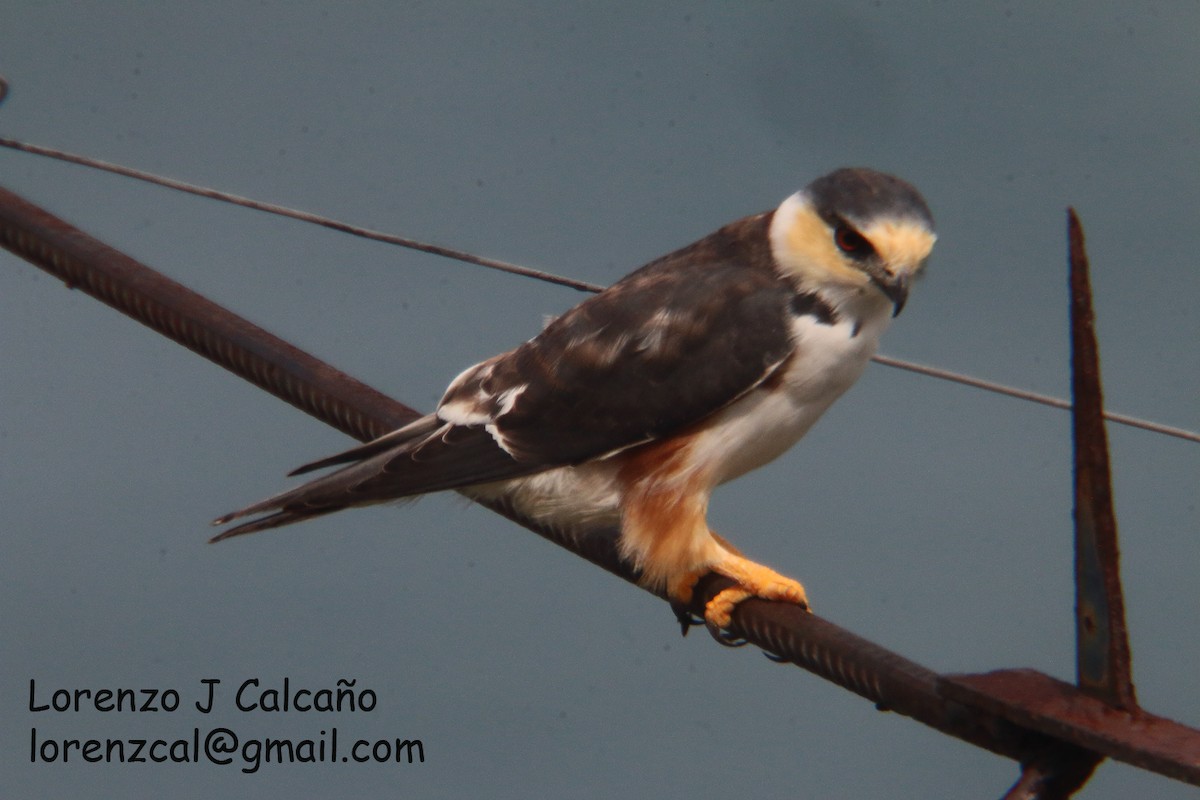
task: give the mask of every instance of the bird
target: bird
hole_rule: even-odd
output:
[[[297,468],[292,475],[334,468],[309,482],[215,519],[217,526],[253,517],[213,537],[212,542],[273,528],[353,507],[409,499],[433,492],[455,489],[472,499],[500,502],[529,520],[583,534],[600,526],[618,526],[620,554],[637,569],[642,585],[663,592],[677,608],[689,606],[698,578],[712,571],[735,581],[708,602],[703,614],[710,629],[728,629],[736,605],[753,596],[810,608],[803,584],[747,557],[707,525],[709,498],[716,487],[778,458],[860,377],[888,326],[904,307],[912,281],[923,270],[936,239],[931,211],[917,188],[900,178],[868,168],[840,168],[810,182],[771,211],[745,217],[647,264],[560,315],[525,343],[468,368],[451,381],[435,411],[363,445]]]

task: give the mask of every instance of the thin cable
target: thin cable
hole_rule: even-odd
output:
[[[878,354],[872,358],[879,364],[977,388],[1003,395],[1060,409],[1071,410],[1072,404],[1067,400],[965,375],[951,371],[910,362]],[[1188,430],[1105,410],[1104,417],[1112,422],[1190,441],[1200,443],[1200,434]]]
[[[587,292],[600,292],[604,286],[473,254],[460,250],[366,228],[286,206],[264,202],[88,157],[8,138],[0,137],[2,147],[100,170],[175,190],[332,229],[355,236],[394,245]],[[1067,411],[1072,407],[1070,401],[958,373],[877,354],[872,360],[880,364]],[[1104,417],[1112,422],[1200,444],[1200,433],[1105,410]],[[7,88],[0,77],[0,102]]]
[[[374,230],[303,211],[184,182],[116,164],[6,138],[0,138],[0,146],[19,151],[81,165],[199,196],[302,221],[363,238],[378,241],[457,260],[488,268],[594,293],[603,287],[502,261],[479,256],[459,250]]]

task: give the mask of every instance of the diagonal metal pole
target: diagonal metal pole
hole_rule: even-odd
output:
[[[7,191],[0,189],[0,245],[67,282],[190,348],[310,414],[364,441],[408,421],[416,412],[336,370]],[[1028,764],[1054,753],[1062,758],[1083,759],[1097,746],[1086,725],[1076,727],[1029,719],[1024,698],[983,701],[951,680],[794,606],[751,599],[736,607],[732,633],[763,649],[861,695],[884,709],[901,713],[952,736]],[[1129,739],[1109,755],[1200,785],[1200,732],[1163,720],[1173,726],[1172,749],[1140,764],[1146,729],[1116,728]],[[497,504],[493,509],[630,582],[637,583],[637,572],[619,558],[615,529],[580,536],[538,525]],[[698,585],[693,611],[697,612],[729,581],[711,575]],[[1069,686],[1067,696],[1072,702],[1088,698]],[[1140,717],[1153,733],[1155,719]]]

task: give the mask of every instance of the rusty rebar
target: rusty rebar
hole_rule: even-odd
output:
[[[1127,710],[1116,707],[1076,686],[1029,669],[1009,669],[974,675],[951,675],[940,678],[939,685],[945,696],[986,712],[996,714],[1021,728],[1039,731],[1060,741],[1069,742],[1097,756],[1106,756],[1186,782],[1200,785],[1200,731],[1140,709]],[[1052,762],[1045,758],[1037,758],[1039,762],[1047,766]]]

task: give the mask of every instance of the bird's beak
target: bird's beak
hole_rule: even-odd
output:
[[[871,281],[893,302],[893,317],[899,316],[904,307],[909,293],[909,281],[907,276],[892,276],[886,275],[871,275]]]

